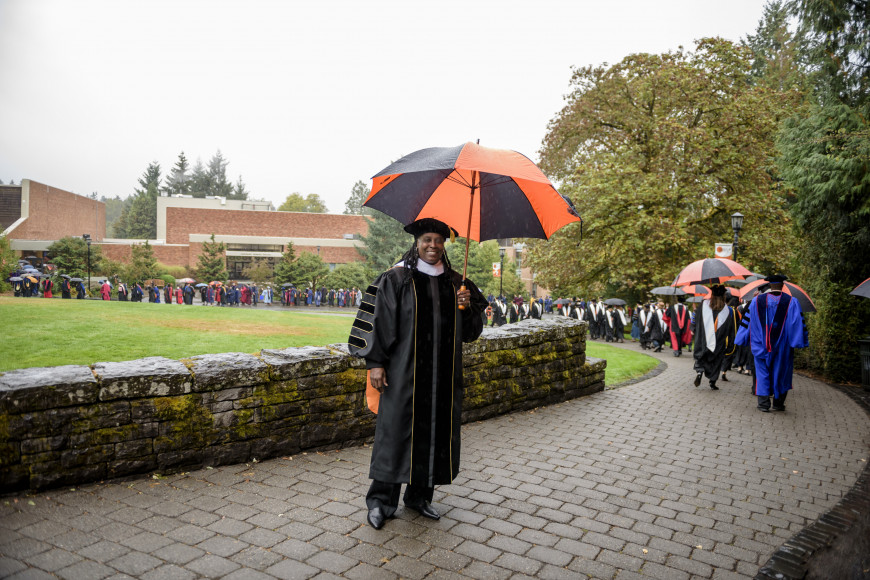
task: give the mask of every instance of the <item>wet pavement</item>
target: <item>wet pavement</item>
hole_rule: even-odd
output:
[[[668,366],[647,379],[580,399],[463,426],[462,471],[454,484],[437,488],[433,505],[443,513],[440,521],[430,521],[404,508],[378,532],[366,524],[364,503],[370,448],[362,446],[177,474],[107,482],[0,498],[0,577],[97,579],[104,578],[322,578],[753,578],[778,547],[834,507],[852,487],[868,462],[870,418],[856,402],[830,385],[797,375],[784,413],[759,413],[750,390],[750,378],[732,373],[718,391],[692,386],[691,355],[675,358],[668,351],[654,355]],[[636,344],[618,346],[640,351]]]

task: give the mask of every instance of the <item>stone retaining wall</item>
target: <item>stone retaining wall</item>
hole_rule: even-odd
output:
[[[365,362],[348,354],[346,343],[327,346],[264,350],[258,354],[230,353],[199,356],[181,360],[154,357],[131,361],[14,370],[0,375],[0,492],[54,487],[155,472],[163,473],[297,453],[305,449],[337,447],[373,437],[375,418],[365,406]],[[585,358],[586,323],[560,317],[544,321],[530,320],[497,329],[487,329],[478,341],[464,346],[465,395],[463,421],[468,422],[566,400],[603,390],[606,361]]]

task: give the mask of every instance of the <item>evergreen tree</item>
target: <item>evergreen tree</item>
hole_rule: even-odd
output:
[[[125,217],[126,229],[126,237],[133,239],[156,239],[156,210],[157,186],[154,182],[147,184],[147,189],[143,192],[137,193]]]
[[[781,0],[772,0],[765,6],[763,15],[754,35],[747,35],[744,43],[753,53],[751,71],[752,81],[777,91],[795,88],[806,91],[806,76],[800,64],[800,42],[788,29],[788,9]]]
[[[299,287],[305,287],[316,288],[320,286],[324,278],[329,272],[329,268],[318,254],[308,252],[304,252],[297,259],[295,265],[295,274],[296,278],[292,281]]]
[[[358,250],[365,259],[366,264],[372,271],[380,273],[390,268],[397,263],[413,241],[413,237],[405,232],[401,223],[381,212],[375,211],[368,219],[368,234],[361,237],[365,245]]]
[[[363,206],[371,191],[367,183],[359,179],[353,186],[350,197],[346,202],[345,207],[344,214],[351,215],[372,215],[375,210]]]
[[[143,244],[135,244],[131,246],[131,262],[124,273],[127,283],[133,283],[139,282],[156,278],[160,275],[160,269],[157,261],[150,243],[146,240]]]
[[[778,165],[786,185],[795,192],[795,202],[791,208],[800,242],[800,283],[814,299],[818,313],[806,317],[811,345],[800,359],[837,382],[860,380],[860,360],[855,339],[870,327],[870,302],[849,296],[849,290],[870,276],[870,262],[865,257],[870,247],[870,123],[870,27],[866,1],[846,0],[825,3],[806,0],[793,0],[788,6],[799,19],[799,33],[805,40],[805,55],[812,68],[814,92],[811,105],[788,120],[780,133]]]
[[[249,199],[249,194],[243,181],[241,176],[239,176],[238,180],[234,186],[231,195],[229,196],[231,199],[244,200]]]
[[[195,198],[204,198],[208,195],[212,195],[209,193],[209,180],[201,159],[198,158],[191,172],[190,189],[190,194]]]
[[[7,236],[0,234],[0,292],[4,292],[10,290],[10,285],[7,281],[12,272],[18,268],[18,259],[15,251],[11,249],[11,245]]]
[[[56,241],[49,246],[48,250],[52,262],[57,268],[57,274],[66,274],[72,277],[86,277],[88,270],[88,246],[85,240],[80,237],[73,237],[67,236]],[[99,271],[102,257],[100,246],[92,245],[90,249],[90,272]]]
[[[226,260],[225,258],[226,246],[223,242],[216,242],[214,234],[211,234],[210,241],[203,242],[202,251],[198,258],[198,278],[204,282],[217,281],[223,281],[227,279]]]
[[[188,161],[182,150],[179,155],[177,160],[166,179],[163,192],[169,195],[189,195],[193,177],[189,174],[190,166]]]
[[[219,149],[210,160],[207,167],[206,174],[208,186],[207,191],[207,195],[225,197],[231,197],[233,193],[233,185],[227,180],[226,169],[229,163],[224,158]]]
[[[295,283],[297,275],[295,249],[292,243],[288,241],[286,248],[279,263],[276,265],[274,279],[277,285],[287,283]]]
[[[360,288],[365,290],[369,284],[377,275],[366,267],[363,262],[351,262],[338,265],[335,269],[327,274],[323,279],[322,284],[328,288]]]

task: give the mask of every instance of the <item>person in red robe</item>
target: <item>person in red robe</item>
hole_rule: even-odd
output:
[[[105,280],[101,287],[101,295],[103,300],[107,301],[111,299],[110,292],[111,294],[111,287],[108,281],[109,280]]]
[[[50,279],[46,278],[43,282],[43,296],[46,298],[51,298],[53,297],[52,293],[53,283]]]
[[[183,302],[183,291],[181,287],[182,286],[177,286],[175,290],[176,303],[178,304],[182,304]]]
[[[683,347],[691,343],[693,338],[692,333],[690,315],[688,308],[681,301],[676,304],[670,305],[662,319],[669,329],[671,346],[675,357],[681,356]],[[679,299],[685,298],[680,295]]]

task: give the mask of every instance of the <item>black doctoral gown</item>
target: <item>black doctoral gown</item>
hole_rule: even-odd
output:
[[[467,279],[466,286],[471,292],[471,305],[463,311],[458,309],[456,293],[461,284],[461,276],[452,270],[434,277],[414,270],[408,283],[405,268],[395,267],[380,275],[367,289],[349,336],[350,353],[366,358],[367,368],[384,367],[387,385],[380,398],[369,478],[386,483],[408,483],[429,487],[452,482],[459,470],[461,411],[463,395],[462,370],[462,343],[476,340],[483,330],[482,313],[488,303],[476,286]]]
[[[718,318],[719,322],[715,331],[715,345],[713,350],[709,350],[704,317],[704,308],[709,304],[706,300],[696,314],[696,329],[693,352],[695,372],[702,374],[713,383],[718,380],[726,355],[733,353],[735,348],[735,337],[737,329],[737,320],[731,307],[725,306],[722,311],[714,313],[708,324],[712,326],[714,324],[713,319]],[[725,314],[719,317],[720,312],[727,312],[727,319]]]

